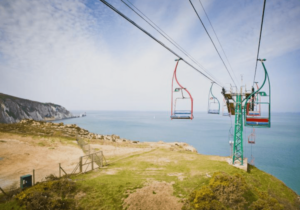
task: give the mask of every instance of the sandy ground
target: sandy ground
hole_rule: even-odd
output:
[[[20,176],[29,174],[33,174],[33,169],[35,169],[35,180],[36,182],[45,180],[45,177],[51,174],[58,176],[59,174],[59,164],[60,162],[62,167],[67,173],[71,173],[78,163],[79,161],[79,157],[85,155],[80,147],[78,147],[76,141],[71,142],[67,144],[56,138],[52,138],[34,137],[10,134],[0,133],[0,187],[5,189],[13,188],[12,185],[19,186]],[[149,151],[154,148],[148,147],[136,147],[136,145],[126,146],[121,146],[118,144],[109,145],[97,144],[90,144],[91,148],[97,151],[102,151],[108,162],[113,162],[131,155]],[[83,166],[83,171],[87,171],[91,169],[91,165]]]
[[[75,145],[64,145],[57,142],[48,142],[43,139],[33,139],[29,137],[7,136],[0,135],[0,187],[6,188],[15,183],[19,184],[20,176],[30,174],[32,174],[32,170],[35,169],[36,181],[42,181],[48,174],[54,174],[58,176],[59,172],[59,162],[67,172],[67,173],[72,171],[78,162],[80,156],[84,155],[82,150]]]

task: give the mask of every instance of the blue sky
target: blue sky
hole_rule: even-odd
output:
[[[171,99],[171,80],[176,57],[99,1],[85,0],[1,0],[0,8],[0,92],[33,100],[60,104],[71,110],[169,110]],[[300,112],[298,94],[299,89],[300,45],[300,0],[279,1],[281,0],[267,1],[260,55],[267,60],[266,65],[270,76],[272,91],[272,110],[279,112]],[[232,66],[232,75],[238,85],[246,85],[249,89],[253,80],[263,1],[259,0],[238,1],[234,0],[223,1],[219,0],[210,1],[201,0]],[[210,74],[226,87],[233,83],[188,1],[173,0],[142,0],[138,1],[130,0],[136,6],[195,58]],[[195,102],[194,107],[196,111],[205,111],[207,107],[207,97],[210,86],[210,82],[185,64],[181,62],[178,68],[178,79],[192,94]],[[119,0],[109,0],[110,3],[183,57],[185,56],[129,9]],[[216,39],[201,8],[198,0],[192,0],[216,44]],[[258,64],[257,81],[261,84],[264,75],[260,64]],[[214,86],[215,95],[222,100],[221,89]],[[243,74],[243,83],[239,80]]]

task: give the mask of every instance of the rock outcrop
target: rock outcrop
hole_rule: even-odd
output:
[[[114,134],[110,135],[104,135],[100,134],[92,133],[85,129],[81,128],[75,124],[70,124],[47,122],[37,121],[25,119],[17,123],[9,124],[0,124],[0,132],[16,133],[37,135],[42,136],[64,137],[74,139],[78,137],[92,141],[98,141],[115,144],[122,145],[133,144],[138,147],[149,146],[152,148],[163,148],[168,149],[172,151],[185,151],[197,153],[196,149],[186,143],[180,142],[169,142],[169,143],[161,141],[157,142],[143,142],[126,139]]]
[[[42,103],[16,97],[0,93],[0,123],[15,123],[20,121],[23,119],[31,119],[39,121],[46,120],[55,120],[60,119],[69,118],[73,117],[72,113],[71,113],[63,107],[59,105],[51,103]]]

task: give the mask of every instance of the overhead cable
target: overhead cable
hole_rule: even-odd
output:
[[[196,68],[188,62],[185,60],[180,57],[182,56],[180,56],[169,48],[167,46],[157,39],[152,35],[137,24],[129,18],[114,7],[106,1],[104,0],[99,0],[115,12],[121,16],[133,25],[140,29],[142,31],[158,43],[172,53],[177,57],[182,59],[183,63],[184,62],[199,73],[203,75],[205,77],[211,81],[216,83],[218,86],[222,87],[222,86],[212,79],[210,78],[205,74]]]
[[[231,78],[231,79],[235,85],[236,87],[236,84],[232,77],[232,76],[229,71],[225,63],[220,54],[213,41],[206,28],[200,17],[193,4],[191,1],[192,0],[189,0],[189,1],[193,8],[201,23],[210,39],[214,47],[218,54],[226,69]]]
[[[237,79],[235,73],[234,75],[233,69],[230,62],[229,61],[229,60],[221,44],[217,35],[211,22],[207,14],[201,1],[202,0],[199,0],[199,2],[207,18],[214,33],[221,48],[223,52],[228,63],[230,68],[233,73],[233,74],[237,82],[239,80]]]
[[[259,41],[257,54],[256,63],[254,77],[253,81],[253,85],[254,85],[256,74],[258,60],[260,47],[261,39],[263,24],[265,10],[266,0],[264,0],[263,10],[262,15],[261,25],[260,32]]]
[[[134,12],[146,22],[159,33],[165,38],[179,50],[184,54],[197,65],[204,71],[213,79],[217,81],[213,76],[209,74],[205,68],[199,63],[183,48],[166,33],[149,18],[133,4],[128,0],[126,0],[128,3],[132,5],[132,7],[122,0],[121,0],[124,4]],[[132,8],[133,7],[135,8]]]

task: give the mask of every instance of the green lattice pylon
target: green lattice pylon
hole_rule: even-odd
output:
[[[234,136],[233,155],[233,164],[237,161],[239,161],[243,166],[243,124],[242,105],[242,95],[240,94],[239,93],[236,97],[235,117],[235,123]]]

